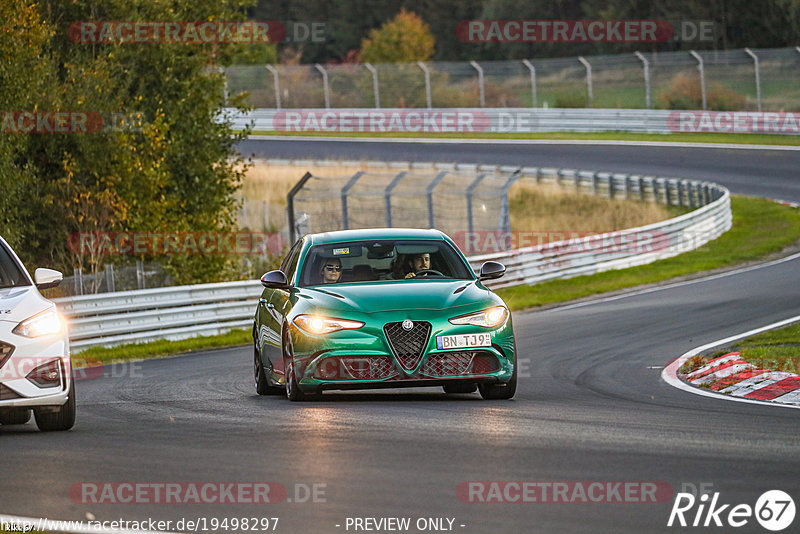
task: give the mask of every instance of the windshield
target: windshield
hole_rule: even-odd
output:
[[[29,281],[14,258],[4,244],[0,241],[0,288],[5,288],[30,285]]]
[[[305,259],[299,282],[301,287],[325,284],[356,282],[461,279],[470,280],[474,279],[474,273],[449,243],[442,241],[418,240],[376,240],[315,245],[310,249]]]

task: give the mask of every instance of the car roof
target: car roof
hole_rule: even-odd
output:
[[[432,229],[386,228],[373,228],[371,229],[365,229],[334,231],[308,235],[310,244],[314,245],[343,242],[380,239],[411,239],[446,240],[445,234],[438,230]]]

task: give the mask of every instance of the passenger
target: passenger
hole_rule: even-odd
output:
[[[321,268],[320,274],[324,284],[336,283],[340,280],[342,267],[341,262],[338,258],[330,258],[325,261]]]

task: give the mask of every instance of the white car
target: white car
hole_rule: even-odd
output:
[[[74,383],[72,375],[67,325],[57,311],[54,303],[44,298],[38,290],[57,286],[63,278],[60,272],[49,269],[36,269],[33,282],[17,256],[0,236],[0,425],[26,424],[34,412],[37,427],[42,431],[67,430],[74,426],[76,406]]]

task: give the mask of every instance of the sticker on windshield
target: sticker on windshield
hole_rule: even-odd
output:
[[[333,255],[346,255],[350,253],[350,251],[349,247],[345,248],[334,248],[333,251]]]

